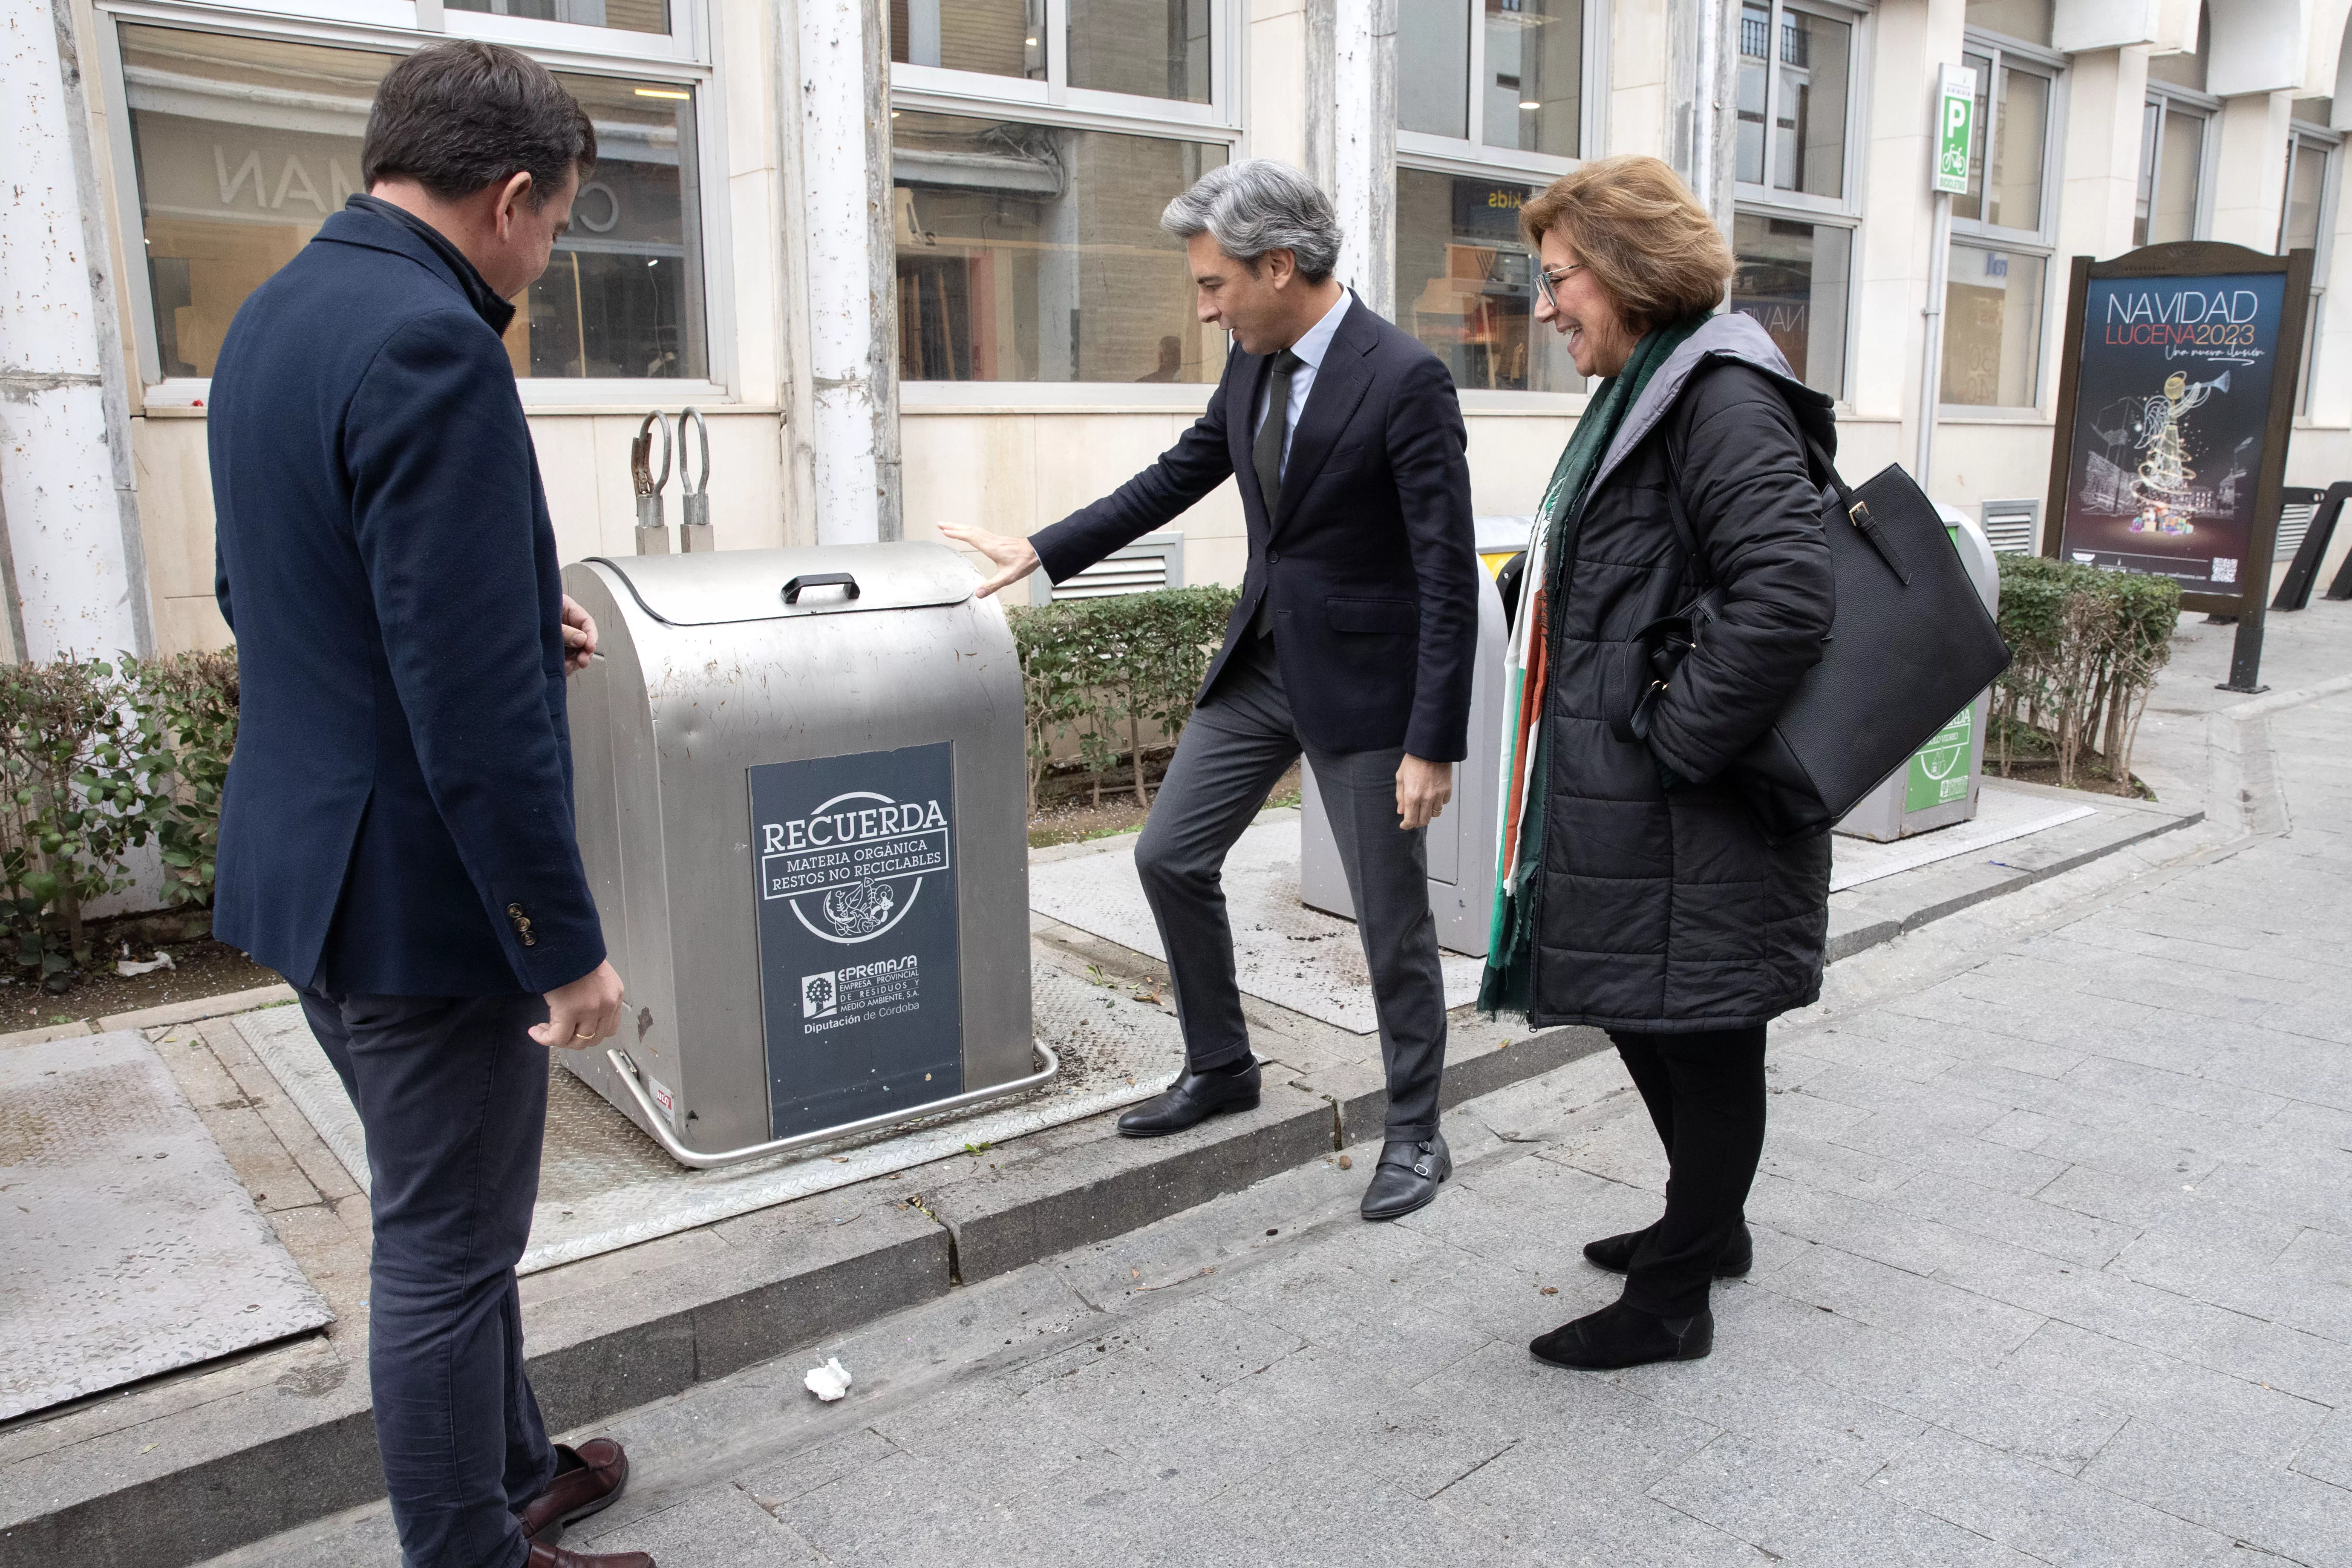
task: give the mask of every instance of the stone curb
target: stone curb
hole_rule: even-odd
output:
[[[201,1021],[263,1007],[293,1003],[297,998],[290,985],[281,984],[163,1005],[154,1007],[0,1035],[0,1048],[128,1029],[140,1030]]]
[[[1118,1139],[1098,1116],[1008,1144],[995,1163],[963,1155],[545,1271],[522,1281],[530,1374],[551,1430],[572,1430],[1045,1257],[1126,1233],[1339,1149],[1345,1128],[1377,1128],[1384,1096],[1376,1073],[1335,1068],[1270,1083],[1259,1107],[1162,1140]],[[382,1495],[363,1367],[327,1358],[317,1340],[253,1352],[289,1363],[276,1381],[247,1373],[247,1388],[0,1467],[0,1568],[177,1568]],[[1533,1077],[1606,1044],[1596,1030],[1556,1030],[1447,1062],[1448,1105]],[[325,1385],[312,1395],[299,1361]]]

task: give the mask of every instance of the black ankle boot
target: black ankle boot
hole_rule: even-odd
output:
[[[1636,1250],[1655,1228],[1655,1225],[1643,1229],[1603,1238],[1588,1243],[1582,1249],[1584,1258],[1601,1268],[1617,1273],[1625,1273]],[[1748,1227],[1743,1222],[1735,1236],[1727,1242],[1714,1269],[1715,1279],[1744,1278],[1753,1268],[1753,1242]]]
[[[1713,1329],[1712,1312],[1703,1308],[1695,1317],[1668,1320],[1628,1306],[1622,1300],[1531,1341],[1530,1351],[1537,1358],[1559,1366],[1586,1370],[1609,1370],[1665,1361],[1688,1361],[1705,1357],[1711,1351]]]

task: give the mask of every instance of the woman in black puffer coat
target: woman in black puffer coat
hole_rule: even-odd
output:
[[[1563,1365],[1597,1368],[1704,1355],[1711,1344],[1710,1279],[1746,1273],[1752,1255],[1742,1208],[1763,1146],[1766,1023],[1818,997],[1823,963],[1831,851],[1826,835],[1775,846],[1760,835],[1725,770],[1770,724],[1821,653],[1832,619],[1833,579],[1805,436],[1833,451],[1830,400],[1799,383],[1767,332],[1745,314],[1708,315],[1733,268],[1720,234],[1664,163],[1627,157],[1586,165],[1528,205],[1522,220],[1545,268],[1538,317],[1566,336],[1581,374],[1613,378],[1594,395],[1578,438],[1563,459],[1547,602],[1545,684],[1530,739],[1541,816],[1524,886],[1514,992],[1535,1025],[1591,1024],[1608,1031],[1644,1100],[1672,1163],[1664,1217],[1645,1230],[1590,1243],[1588,1258],[1628,1276],[1621,1301],[1536,1340],[1533,1353]],[[1620,737],[1646,678],[1642,628],[1678,610],[1710,582],[1727,600],[1656,705],[1647,743]]]

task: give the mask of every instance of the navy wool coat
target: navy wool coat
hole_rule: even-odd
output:
[[[212,382],[207,438],[215,507],[218,602],[237,639],[241,686],[240,731],[226,788],[216,873],[215,934],[294,981],[341,994],[471,995],[548,991],[585,975],[603,961],[605,948],[574,838],[556,546],[513,371],[499,335],[513,313],[447,240],[390,205],[355,195],[295,258],[247,299],[226,337]]]
[[[1339,753],[1396,749],[1433,763],[1465,758],[1477,626],[1478,578],[1463,420],[1448,371],[1423,345],[1350,297],[1293,435],[1276,515],[1268,516],[1252,453],[1274,357],[1232,352],[1205,413],[1151,466],[1108,496],[1032,536],[1045,573],[1057,584],[1176,517],[1230,477],[1236,477],[1247,527],[1248,558],[1240,600],[1200,692],[1205,700],[1265,598],[1271,596],[1276,659],[1299,731],[1312,746]]]

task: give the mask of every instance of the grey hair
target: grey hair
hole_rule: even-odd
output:
[[[1163,229],[1182,238],[1210,233],[1225,255],[1255,268],[1261,257],[1275,249],[1291,249],[1301,276],[1318,284],[1331,275],[1338,263],[1341,235],[1335,210],[1327,195],[1299,170],[1272,159],[1251,159],[1216,167],[1168,204],[1160,221]]]

